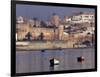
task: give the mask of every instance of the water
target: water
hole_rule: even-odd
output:
[[[34,72],[38,72],[51,71],[55,71],[68,70],[85,69],[89,69],[94,68],[94,50],[95,52],[94,48],[80,48],[78,49],[71,49],[55,50],[46,50],[45,52],[37,51],[16,51],[16,72],[19,73],[23,73]],[[50,67],[50,63],[49,60],[51,59],[54,58],[59,59],[60,63],[59,65],[55,65],[54,67]],[[81,57],[79,56],[83,56],[85,57],[85,61],[82,63],[81,63],[77,61],[77,57]]]

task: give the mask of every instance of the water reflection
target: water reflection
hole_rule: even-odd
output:
[[[59,65],[53,65],[55,66],[50,66],[49,69],[50,71],[54,71],[55,69],[55,71],[58,70],[59,70]]]
[[[16,72],[19,73],[33,72],[37,72],[50,71],[68,70],[79,69],[87,69],[94,68],[94,59],[95,61],[94,54],[94,48],[83,48],[81,49],[71,49],[55,50],[47,50],[40,52],[42,51],[17,51],[16,54]],[[50,65],[50,59],[52,59],[53,58],[58,59],[60,61],[59,65],[54,65],[52,68]],[[81,62],[83,63],[77,61],[77,57],[81,57],[79,56],[84,56],[85,58],[84,62]]]

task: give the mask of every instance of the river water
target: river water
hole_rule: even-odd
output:
[[[85,69],[89,69],[94,68],[95,52],[94,48],[78,48],[74,49],[70,49],[54,50],[45,50],[45,52],[37,51],[16,51],[16,73],[23,73],[34,72],[38,72],[53,71],[69,70]],[[55,58],[59,60],[60,62],[60,64],[58,65],[54,65],[56,66],[52,67],[51,68],[49,60],[53,58]],[[81,57],[79,56],[83,56],[85,59],[83,63],[81,63],[77,61],[77,57]]]

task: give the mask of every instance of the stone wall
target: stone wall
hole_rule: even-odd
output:
[[[16,28],[18,31],[17,31],[17,38],[18,40],[23,40],[28,32],[30,32],[32,34],[32,38],[33,40],[35,39],[35,40],[38,39],[38,38],[40,34],[43,33],[44,36],[44,40],[54,40],[54,39],[56,40],[62,37],[62,32],[63,30],[60,30],[57,28],[54,30],[54,28],[41,28],[41,27],[34,27],[27,23],[27,24],[18,24],[16,25]],[[59,32],[59,31],[61,31]],[[61,33],[61,34],[60,34]],[[60,35],[60,36],[59,36]]]

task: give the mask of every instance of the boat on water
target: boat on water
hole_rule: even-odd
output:
[[[50,60],[50,65],[52,66],[61,64],[60,63],[60,61],[58,59],[54,58],[53,58],[51,59]]]
[[[77,61],[81,63],[85,61],[85,57],[81,56],[77,58]]]

